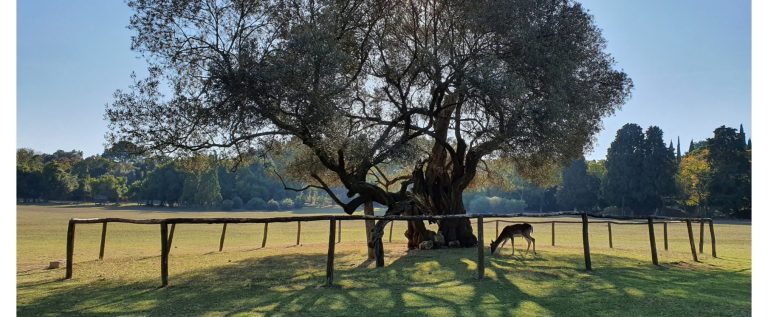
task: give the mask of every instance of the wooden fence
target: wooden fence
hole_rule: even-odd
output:
[[[75,243],[76,224],[102,223],[102,228],[99,260],[103,259],[106,239],[107,223],[155,224],[160,226],[161,240],[161,276],[162,286],[168,285],[168,261],[176,224],[223,224],[218,251],[223,250],[228,224],[263,223],[264,229],[262,247],[266,246],[269,223],[297,222],[297,236],[296,245],[300,244],[302,222],[321,221],[329,221],[329,234],[326,276],[326,285],[332,285],[335,244],[341,242],[341,221],[378,220],[391,221],[389,237],[391,243],[394,221],[421,220],[468,219],[476,219],[478,241],[477,245],[478,255],[478,278],[483,279],[485,265],[483,236],[484,224],[495,223],[497,237],[500,223],[514,223],[551,224],[552,228],[551,244],[555,246],[555,224],[582,224],[582,238],[585,266],[586,270],[592,270],[589,237],[589,224],[607,224],[609,247],[613,249],[612,225],[648,225],[652,264],[658,265],[658,259],[655,240],[654,223],[663,223],[664,249],[668,250],[667,223],[686,223],[691,250],[692,259],[698,262],[693,233],[692,222],[698,222],[700,226],[699,252],[703,254],[704,223],[708,223],[709,227],[712,257],[716,257],[716,244],[713,221],[709,218],[679,218],[650,216],[646,217],[626,217],[597,215],[570,212],[538,213],[460,215],[428,216],[393,216],[329,215],[259,218],[178,218],[156,219],[94,218],[73,218],[69,220],[67,235],[67,255],[65,280],[73,277],[73,254]],[[504,218],[529,217],[543,218],[544,217],[580,216],[580,221],[551,220],[547,221],[509,221]],[[383,251],[377,261],[377,267],[383,266]],[[589,221],[590,217],[596,219],[611,219],[599,221]],[[643,222],[626,222],[626,220],[644,220]],[[485,218],[502,218],[486,221]]]

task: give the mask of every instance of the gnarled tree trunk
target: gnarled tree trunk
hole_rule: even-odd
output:
[[[452,119],[459,120],[461,112],[458,95],[452,94],[445,97],[443,101],[443,108],[439,113],[434,124],[435,134],[435,141],[430,155],[426,162],[426,169],[419,163],[413,173],[414,186],[411,192],[420,203],[418,208],[412,214],[449,215],[466,213],[463,202],[462,193],[474,176],[478,161],[474,159],[474,153],[466,153],[466,145],[462,139],[458,130],[454,129],[457,142],[455,150],[448,143],[447,137]],[[422,221],[410,221],[406,235],[409,241],[409,248],[417,248],[424,241],[433,240],[432,247],[439,247],[444,244],[453,247],[471,247],[476,245],[477,239],[473,233],[470,221],[465,219],[438,220],[438,230],[437,234],[426,229]]]

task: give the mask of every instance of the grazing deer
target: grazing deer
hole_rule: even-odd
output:
[[[536,254],[535,247],[535,239],[530,235],[533,231],[533,227],[529,223],[516,224],[505,227],[495,241],[493,239],[490,244],[491,250],[492,255],[500,244],[502,248],[508,239],[512,239],[512,253],[514,256],[514,236],[523,236],[527,240],[528,244],[528,248],[526,251],[526,255],[530,249],[531,244],[533,241],[533,251],[534,255]]]

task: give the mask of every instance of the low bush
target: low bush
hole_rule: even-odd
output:
[[[246,204],[245,209],[250,210],[263,210],[267,208],[267,202],[263,200],[264,199],[258,197],[254,197],[249,200]]]
[[[281,206],[280,203],[273,199],[270,199],[267,203],[266,209],[276,211],[274,210],[279,210]]]

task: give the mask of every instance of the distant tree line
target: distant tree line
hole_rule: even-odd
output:
[[[604,160],[587,161],[582,157],[540,179],[549,179],[541,183],[528,182],[508,164],[490,161],[490,168],[502,179],[491,179],[485,187],[482,178],[464,194],[465,208],[472,213],[539,212],[561,210],[596,211],[627,215],[639,215],[679,213],[704,216],[751,217],[751,140],[747,140],[743,130],[722,126],[716,129],[712,138],[690,143],[687,153],[681,154],[680,141],[665,146],[662,130],[654,125],[644,131],[637,124],[625,124],[617,133]],[[302,192],[286,190],[285,186],[298,189],[299,184],[284,184],[271,171],[280,163],[261,158],[253,158],[239,163],[209,155],[201,155],[185,158],[149,158],[132,153],[136,151],[130,143],[120,142],[100,154],[84,158],[81,151],[57,151],[53,154],[37,153],[29,149],[17,149],[17,196],[20,201],[60,200],[110,202],[135,201],[150,205],[255,210],[277,210],[306,206],[333,206],[334,202],[324,190],[310,188]],[[336,197],[345,197],[343,188],[335,188]]]
[[[687,154],[682,155],[679,138],[676,146],[671,140],[667,147],[664,142],[663,131],[654,125],[643,131],[638,124],[625,124],[617,133],[604,160],[587,161],[583,158],[575,160],[555,174],[555,179],[551,184],[544,186],[526,182],[513,171],[504,175],[506,186],[495,186],[479,187],[465,193],[465,202],[470,213],[536,212],[561,210],[594,211],[626,215],[639,215],[662,214],[751,218],[751,140],[747,140],[742,127],[736,129],[723,126],[716,129],[712,138],[696,142],[691,141]]]
[[[133,153],[132,145],[121,141],[101,154],[84,158],[82,151],[57,151],[52,154],[40,153],[24,148],[17,150],[17,197],[20,202],[61,201],[102,202],[121,202],[132,201],[150,205],[256,210],[273,210],[301,208],[306,204],[314,206],[332,206],[332,201],[325,192],[313,189],[298,193],[284,189],[284,185],[271,171],[272,163],[266,159],[255,158],[241,162],[217,158],[211,155],[186,158],[149,158]]]

